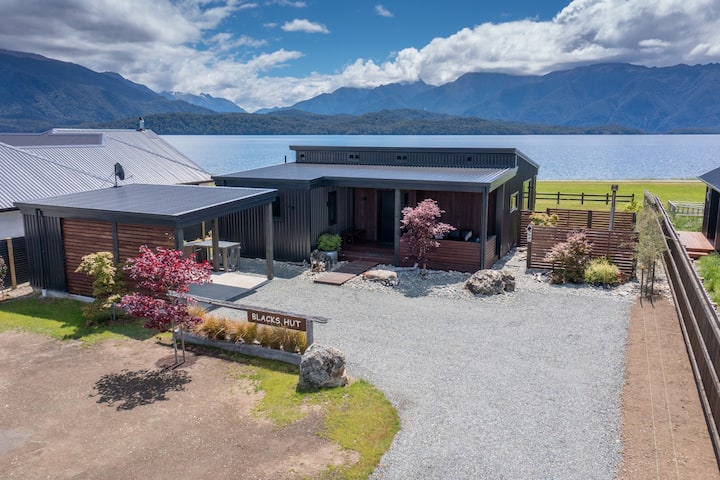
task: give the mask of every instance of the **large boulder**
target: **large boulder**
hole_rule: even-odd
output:
[[[515,277],[511,274],[505,271],[501,270],[484,269],[476,272],[465,282],[465,288],[475,295],[491,295],[500,294],[506,292],[513,292],[515,289]]]
[[[331,270],[334,262],[333,258],[328,252],[322,251],[316,249],[312,252],[310,256],[311,270],[314,272],[322,272]]]
[[[305,351],[301,359],[300,366],[300,374],[298,384],[298,390],[312,390],[322,388],[338,387],[346,385],[348,381],[345,370],[346,363],[344,355],[338,348],[313,344]]]
[[[376,269],[378,270],[370,270],[363,273],[362,277],[366,280],[370,281],[379,282],[385,285],[390,286],[394,286],[398,284],[398,274],[394,271]]]

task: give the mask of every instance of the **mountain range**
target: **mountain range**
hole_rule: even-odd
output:
[[[112,72],[99,73],[81,66],[28,53],[0,50],[0,131],[34,132],[59,127],[127,124],[139,116],[156,119],[155,131],[162,134],[181,127],[185,133],[277,132],[294,133],[311,130],[315,133],[387,132],[412,134],[437,133],[588,133],[720,133],[720,64],[651,68],[627,64],[599,64],[541,75],[513,75],[494,73],[469,73],[445,85],[433,86],[422,82],[386,85],[370,89],[344,88],[300,102],[290,107],[247,113],[232,101],[205,94],[196,95],[179,92],[156,92]],[[389,122],[376,126],[371,122]]]

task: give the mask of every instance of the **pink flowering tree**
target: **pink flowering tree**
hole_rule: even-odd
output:
[[[401,223],[404,233],[401,239],[408,247],[412,255],[422,267],[422,274],[426,273],[429,256],[440,245],[436,238],[456,229],[452,225],[437,221],[445,211],[439,208],[436,201],[428,198],[418,203],[416,207],[407,207],[402,210],[403,217]]]
[[[178,327],[182,330],[200,322],[200,318],[191,314],[188,309],[186,294],[192,284],[201,284],[210,282],[210,266],[209,262],[197,263],[194,256],[184,257],[182,251],[157,247],[154,251],[146,246],[141,246],[137,257],[128,259],[125,269],[129,274],[130,278],[136,282],[137,290],[131,294],[123,296],[120,305],[130,314],[136,317],[145,319],[145,328],[173,332],[173,341],[175,352],[175,359],[177,364],[177,346],[175,332]]]

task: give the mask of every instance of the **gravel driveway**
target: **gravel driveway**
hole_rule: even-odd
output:
[[[457,273],[431,275],[422,280],[405,271],[399,287],[371,291],[359,279],[342,287],[314,284],[302,275],[291,278],[277,278],[241,302],[332,319],[328,324],[315,326],[316,342],[338,347],[347,355],[349,375],[366,379],[382,389],[399,411],[403,427],[372,477],[378,479],[614,479],[621,459],[620,426],[620,395],[623,385],[626,335],[633,285],[609,291],[595,288],[551,286],[525,274],[522,255],[514,255],[505,266],[518,276],[516,293],[476,299],[459,289],[465,275]]]

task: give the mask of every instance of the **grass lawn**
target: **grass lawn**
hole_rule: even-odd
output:
[[[666,207],[669,200],[683,202],[703,202],[705,195],[705,183],[696,180],[678,181],[644,180],[630,181],[547,181],[537,180],[537,191],[544,193],[554,193],[558,192],[578,194],[582,192],[594,194],[603,194],[611,192],[611,184],[618,184],[618,195],[626,195],[635,194],[635,198],[642,203],[644,191],[648,190],[660,198]],[[586,203],[582,206],[579,202],[562,201],[559,205],[553,200],[537,200],[536,210],[541,211],[547,208],[554,208],[606,210],[610,210],[610,205],[598,202]],[[621,210],[625,207],[626,203],[618,203],[618,209]]]
[[[283,363],[224,353],[218,355],[231,362],[230,375],[249,379],[265,394],[255,409],[256,414],[269,418],[280,428],[291,424],[305,417],[309,406],[319,406],[324,414],[324,428],[321,434],[342,447],[359,453],[359,460],[353,464],[329,468],[321,478],[364,479],[371,474],[381,457],[387,450],[400,427],[399,415],[382,393],[369,383],[360,380],[347,387],[313,392],[299,392],[295,389],[298,379],[298,367]],[[33,297],[0,302],[0,332],[18,329],[49,336],[61,340],[80,340],[85,346],[110,338],[143,340],[152,337],[156,332],[142,328],[140,321],[126,321],[115,324],[87,327],[82,316],[83,303],[75,300]]]
[[[85,304],[76,300],[66,299],[43,298],[35,296],[30,298],[0,302],[0,332],[12,329],[19,329],[52,337],[61,340],[80,340],[85,346],[110,338],[121,338],[144,339],[152,337],[154,332],[143,328],[138,320],[124,320],[105,325],[87,326],[85,321],[82,317],[82,308]]]

